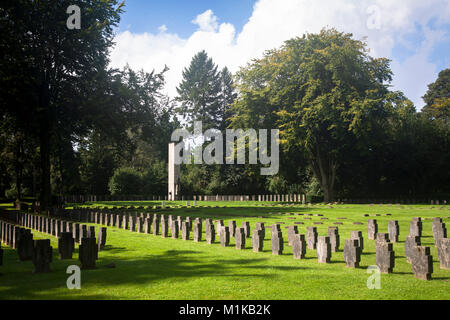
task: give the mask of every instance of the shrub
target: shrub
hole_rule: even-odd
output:
[[[142,175],[136,170],[132,168],[125,168],[116,169],[108,184],[109,190],[112,195],[135,195],[142,194]]]

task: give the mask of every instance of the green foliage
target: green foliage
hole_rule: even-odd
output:
[[[142,176],[142,181],[143,189],[141,194],[148,195],[166,195],[168,188],[167,180],[168,181],[167,163],[163,161],[157,161],[150,166],[144,173]]]
[[[280,128],[280,141],[286,150],[300,147],[306,153],[310,165],[324,192],[326,202],[333,199],[337,168],[343,160],[347,146],[354,146],[355,140],[366,133],[369,125],[383,119],[383,102],[388,90],[383,82],[392,80],[388,60],[371,58],[367,53],[366,44],[352,38],[352,34],[345,34],[332,29],[322,31],[318,34],[309,34],[288,41],[279,49],[267,51],[262,59],[255,60],[237,73],[238,85],[241,95],[232,108],[234,114],[231,120],[233,126]]]
[[[142,174],[136,170],[132,168],[120,168],[115,170],[114,174],[111,178],[109,185],[109,190],[112,195],[136,195],[141,194],[142,184]]]
[[[181,104],[177,111],[192,127],[194,121],[202,121],[204,130],[211,128],[223,130],[226,125],[226,121],[227,111],[230,105],[234,100],[236,96],[233,89],[233,84],[231,75],[226,66],[220,73],[212,60],[205,51],[201,51],[194,56],[188,68],[183,69],[183,78],[177,89],[178,95],[177,99]]]

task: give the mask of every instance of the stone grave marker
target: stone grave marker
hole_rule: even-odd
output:
[[[389,238],[390,242],[394,243],[398,242],[399,232],[399,226],[398,221],[394,220],[392,220],[388,222],[388,230]]]
[[[221,246],[226,247],[229,245],[230,235],[229,231],[229,227],[227,227],[223,226],[223,220],[221,226],[218,222],[218,226],[220,229],[219,234]]]
[[[288,226],[288,243],[291,247],[294,240],[296,234],[298,234],[298,227],[296,226]]]
[[[33,273],[43,273],[50,272],[50,264],[52,261],[52,248],[50,245],[50,239],[45,239],[41,240],[34,240],[34,244],[33,253],[32,259],[34,267]]]
[[[215,229],[214,225],[211,220],[212,219],[207,219],[206,226],[206,240],[208,244],[211,244],[215,242]]]
[[[105,227],[101,227],[99,228],[98,237],[98,251],[99,251],[103,250],[106,244],[107,230],[107,228]]]
[[[98,257],[98,247],[96,242],[96,238],[83,237],[81,240],[81,244],[79,247],[79,260],[81,264],[81,269],[95,269],[96,267],[96,261]]]
[[[252,241],[253,252],[262,252],[263,250],[264,232],[264,230],[255,228],[255,230],[253,230]]]
[[[68,259],[72,259],[72,255],[75,248],[75,242],[72,233],[66,232],[61,232],[59,237],[58,240],[58,245],[59,259],[62,260]]]
[[[363,236],[361,231],[353,231],[352,230],[350,239],[353,240],[357,240],[358,246],[360,248],[361,252],[362,253],[364,249],[364,241]]]
[[[246,221],[242,223],[242,228],[244,229],[244,233],[246,238],[250,238],[251,237],[250,224],[250,223]]]
[[[320,236],[318,237],[317,248],[317,252],[318,262],[321,263],[330,263],[331,255],[331,246],[330,237],[328,236]]]
[[[440,268],[443,269],[449,270],[450,268],[450,238],[440,238],[442,239],[438,239],[437,249],[438,253],[438,257],[440,261]]]
[[[159,217],[156,213],[155,215],[154,213],[152,225],[152,229],[153,235],[158,235],[159,233],[159,226],[160,222]]]
[[[202,237],[202,222],[197,218],[194,222],[194,241],[196,242],[200,242]]]
[[[189,222],[187,221],[183,221],[182,224],[182,240],[190,240],[190,233]]]
[[[422,221],[420,217],[414,217],[410,224],[410,231],[409,235],[421,237],[422,235]]]
[[[235,243],[236,249],[240,249],[239,250],[245,249],[245,232],[244,228],[237,228],[235,231]]]
[[[165,215],[161,215],[161,235],[163,238],[167,238],[168,236],[168,230],[169,228],[168,224],[168,220]]]
[[[389,242],[389,238],[388,234],[384,233],[378,233],[376,239],[376,264],[379,268],[382,273],[392,273],[395,265],[395,254],[393,250],[393,244]]]
[[[421,241],[420,238],[421,237],[408,235],[406,238],[404,246],[405,250],[405,257],[407,262],[410,263],[411,263],[412,260],[411,260],[414,254],[415,253],[414,248],[421,245]]]
[[[359,245],[359,241],[355,239],[346,239],[344,249],[344,259],[346,263],[346,267],[354,268],[358,268],[361,258],[361,248]]]
[[[414,277],[423,280],[431,280],[431,275],[433,272],[433,261],[432,257],[430,253],[430,247],[420,246],[416,246],[412,248],[413,252],[411,256],[411,261],[412,269],[414,273]]]
[[[307,245],[306,244],[305,235],[296,233],[295,235],[294,233],[294,237],[292,240],[292,248],[294,259],[302,259],[305,257],[306,253],[306,249]]]
[[[236,221],[232,220],[233,221],[229,221],[229,227],[230,237],[235,237],[236,223]]]
[[[174,239],[178,239],[179,237],[179,225],[177,220],[173,220],[171,226],[171,237]]]
[[[318,236],[316,227],[310,227],[307,227],[307,232],[306,237],[307,245],[308,249],[313,250],[317,249],[316,248]]]
[[[272,254],[275,255],[281,255],[283,250],[283,243],[282,232],[279,224],[273,224],[271,230],[271,242]]]
[[[19,256],[19,260],[22,261],[27,261],[32,260],[33,256],[34,243],[33,236],[31,233],[31,230],[22,228],[20,231],[19,236],[17,248],[17,252]]]
[[[330,241],[331,247],[332,252],[338,252],[340,247],[340,239],[338,227],[328,227],[328,236],[330,237]]]
[[[368,235],[368,239],[373,240],[375,240],[378,232],[378,227],[376,219],[370,219],[368,220],[367,229]]]

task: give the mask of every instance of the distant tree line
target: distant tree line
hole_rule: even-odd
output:
[[[393,74],[388,59],[370,57],[365,43],[335,29],[325,29],[316,34],[307,34],[287,41],[279,48],[267,51],[261,59],[254,59],[234,75],[225,67],[220,70],[204,50],[197,53],[185,69],[174,100],[163,94],[167,67],[157,72],[136,71],[127,66],[121,70],[109,68],[109,51],[113,43],[113,28],[119,23],[123,5],[114,0],[43,0],[4,0],[0,5],[0,50],[3,54],[0,64],[0,115],[2,119],[0,130],[0,197],[11,199],[38,197],[43,206],[50,205],[52,196],[75,194],[163,195],[167,193],[167,168],[168,146],[173,131],[182,126],[191,129],[194,121],[203,121],[203,131],[212,127],[224,133],[227,128],[280,129],[280,172],[274,176],[260,176],[260,165],[182,165],[181,188],[183,194],[232,194],[305,193],[331,201],[337,197],[448,196],[450,192],[450,69],[443,70],[424,95],[425,106],[419,113],[404,93],[389,89]],[[83,11],[81,30],[68,30],[66,8],[74,4],[91,9]]]

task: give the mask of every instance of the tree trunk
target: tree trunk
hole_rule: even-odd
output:
[[[323,153],[317,148],[314,156],[311,161],[313,171],[321,186],[322,190],[324,194],[324,202],[328,203],[329,202],[334,201],[334,186],[337,166],[337,162],[323,155]]]
[[[42,126],[40,136],[40,155],[41,175],[40,202],[41,210],[46,210],[51,204],[51,195],[50,172],[50,134],[48,128]]]

